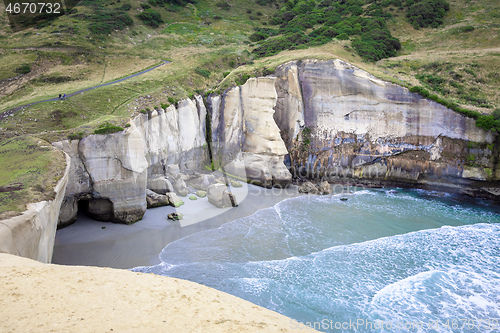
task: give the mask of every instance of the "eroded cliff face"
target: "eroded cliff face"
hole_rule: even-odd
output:
[[[178,103],[178,107],[171,106],[166,109],[153,110],[150,114],[141,115],[133,119],[125,131],[104,135],[91,135],[79,140],[57,142],[53,144],[67,153],[71,158],[70,180],[61,212],[59,226],[65,226],[75,221],[78,208],[78,201],[84,201],[87,205],[86,210],[93,217],[99,220],[130,224],[140,220],[147,209],[146,194],[148,179],[166,175],[167,165],[176,165],[184,169],[193,169],[201,165],[206,154],[205,143],[205,121],[206,109],[197,106],[196,101],[184,100]]]
[[[476,180],[497,180],[500,174],[497,170],[498,152],[494,147],[494,135],[475,126],[475,120],[463,116],[439,104],[410,92],[405,88],[380,80],[361,70],[340,60],[323,61],[306,60],[286,63],[276,69],[276,88],[278,95],[275,117],[290,155],[287,161],[295,173],[307,178],[321,178],[333,181],[353,179],[364,180],[377,184],[399,182],[414,184],[427,182],[456,184],[457,180],[466,182]]]
[[[85,200],[90,215],[102,220],[126,223],[132,223],[140,219],[146,210],[146,188],[164,193],[175,189],[182,197],[194,189],[203,189],[219,180],[214,176],[201,175],[207,167],[212,165],[240,178],[267,187],[288,185],[293,177],[372,185],[403,184],[411,186],[426,184],[454,186],[464,191],[476,190],[496,197],[500,172],[497,167],[499,151],[493,135],[475,126],[474,121],[392,83],[382,81],[359,69],[340,60],[323,61],[306,60],[289,62],[277,68],[274,76],[250,79],[243,85],[229,89],[222,95],[210,95],[205,102],[200,96],[180,101],[177,105],[136,116],[125,131],[107,135],[91,135],[80,140],[53,143],[72,157],[68,185],[60,217],[60,226],[75,220],[79,200]]]
[[[214,156],[224,164],[237,160],[241,165],[245,173],[237,175],[245,178],[250,182],[266,187],[277,186],[284,186],[291,181],[291,175],[283,163],[284,157],[288,152],[280,135],[280,130],[273,118],[277,97],[275,86],[275,78],[268,77],[249,79],[244,85],[230,89],[222,97],[216,96],[211,98],[209,103],[211,107]],[[232,173],[231,165],[227,170]]]
[[[22,215],[0,221],[0,253],[8,253],[36,260],[45,263],[51,263],[59,212],[65,193],[65,189],[69,178],[70,166],[70,158],[66,154],[66,167],[63,175],[54,189],[55,196],[53,200],[45,201],[29,204],[26,211]]]

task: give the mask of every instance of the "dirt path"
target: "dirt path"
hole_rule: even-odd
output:
[[[170,61],[163,60],[161,64],[155,66],[136,73],[117,80],[83,89],[70,94],[66,95],[66,99],[75,95],[80,94],[87,91],[114,84],[133,78],[151,71],[166,64],[170,63]],[[20,106],[4,112],[0,116],[0,121],[7,117],[12,115],[19,110],[41,103],[60,100],[57,96],[56,98],[47,99],[28,104]]]

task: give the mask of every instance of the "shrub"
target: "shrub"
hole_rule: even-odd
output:
[[[174,104],[174,106],[177,102],[177,100],[172,97],[168,97],[168,101],[170,104]]]
[[[235,79],[236,84],[239,85],[244,85],[246,82],[251,76],[248,74],[244,74]]]
[[[421,27],[426,27],[430,26],[436,28],[443,23],[443,18],[447,10],[449,10],[449,4],[444,0],[420,0],[410,6],[407,13],[407,17],[411,24],[417,29]]]
[[[155,28],[157,27],[164,22],[161,17],[160,13],[157,12],[152,9],[146,9],[145,11],[137,15],[138,18],[142,20],[145,24]]]
[[[28,64],[24,64],[14,70],[16,71],[15,72],[19,74],[26,74],[30,72],[31,72],[31,66]]]
[[[492,129],[496,131],[500,131],[500,122],[492,115],[480,115],[477,120],[476,122],[476,126],[482,128],[486,130],[488,130]]]
[[[349,38],[349,36],[345,33],[341,33],[343,34],[338,35],[336,38],[340,40],[348,40]]]
[[[99,128],[94,131],[94,134],[109,134],[125,130],[123,128],[106,122],[98,127]]]
[[[228,3],[224,1],[219,1],[221,2],[216,3],[216,6],[224,10],[228,11],[231,7]]]
[[[401,49],[401,45],[398,39],[391,36],[387,30],[375,29],[376,30],[371,30],[365,33],[359,38],[355,39],[352,43],[352,45],[360,56],[366,60],[371,61],[378,61],[378,60],[396,55],[397,51]]]
[[[211,73],[211,72],[205,69],[198,67],[195,68],[195,73],[196,73],[206,78],[210,77]]]
[[[95,15],[90,17],[92,22],[89,26],[90,31],[95,34],[109,34],[115,30],[121,30],[128,26],[133,25],[133,21],[131,17],[126,13],[122,11],[98,11]]]
[[[129,11],[132,7],[130,3],[126,3],[124,4],[119,8],[124,11]]]
[[[150,5],[146,3],[141,3],[140,5],[144,10],[151,9],[151,5]]]

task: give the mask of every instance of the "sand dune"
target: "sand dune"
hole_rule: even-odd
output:
[[[296,325],[287,317],[222,292],[184,280],[109,268],[51,265],[7,254],[0,254],[0,322],[0,332],[192,332],[301,332],[314,331],[293,329]]]

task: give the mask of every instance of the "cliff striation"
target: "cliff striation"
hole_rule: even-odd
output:
[[[222,95],[210,95],[205,101],[200,95],[164,109],[160,108],[132,119],[128,128],[122,132],[105,135],[91,135],[82,139],[53,143],[72,157],[69,181],[60,216],[60,226],[74,222],[79,206],[99,220],[130,223],[140,220],[146,209],[146,189],[152,190],[160,194],[175,191],[183,197],[218,183],[230,184],[221,172],[208,175],[208,170],[214,168],[240,179],[266,187],[287,186],[294,178],[377,186],[389,185],[426,187],[437,186],[470,194],[497,198],[498,180],[500,176],[497,139],[494,135],[475,126],[475,121],[409,91],[405,88],[376,78],[366,72],[340,60],[305,60],[289,62],[278,67],[273,76],[249,79],[244,85],[231,88]]]
[[[463,191],[478,190],[484,194],[491,193],[500,175],[498,168],[498,149],[493,134],[475,126],[475,120],[463,116],[437,103],[410,92],[406,88],[377,79],[366,72],[340,60],[323,61],[307,60],[289,62],[278,67],[275,74],[278,98],[275,117],[283,139],[290,154],[286,162],[295,175],[303,178],[328,180],[334,182],[345,181],[370,185],[396,184],[414,186],[435,185],[451,187],[461,186]]]

